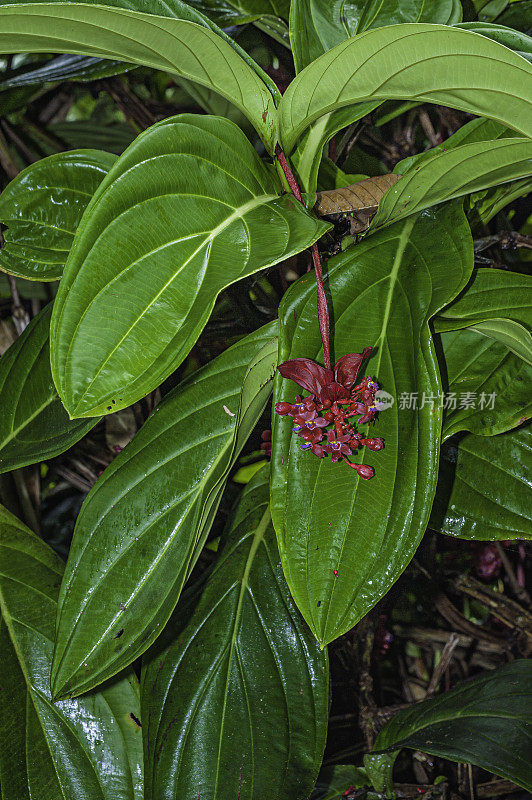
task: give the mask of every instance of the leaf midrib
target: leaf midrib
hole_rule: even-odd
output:
[[[131,332],[141,321],[153,305],[173,282],[182,270],[208,245],[227,228],[239,219],[243,219],[246,213],[257,207],[279,198],[277,194],[269,195],[264,194],[256,197],[244,204],[234,209],[232,213],[215,228],[209,234],[185,261],[179,265],[179,269],[176,270],[141,313],[137,315],[135,320],[108,355],[94,375],[91,381],[79,399],[74,412],[75,413],[79,410],[83,400],[100,374],[114,354]]]
[[[228,694],[229,694],[229,682],[231,667],[238,631],[241,616],[244,597],[248,588],[249,580],[249,576],[255,555],[263,539],[271,519],[271,513],[269,504],[268,504],[256,528],[246,562],[243,575],[241,581],[241,585],[237,602],[227,661],[227,671],[224,695],[224,699],[221,716],[221,720],[216,767],[216,777],[212,796],[216,797],[218,784],[220,775],[220,764]]]

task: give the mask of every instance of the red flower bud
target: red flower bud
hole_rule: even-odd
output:
[[[369,449],[373,451],[378,451],[384,448],[384,440],[381,438],[371,438],[369,439],[361,439],[360,443],[365,446]]]
[[[287,402],[283,401],[276,403],[275,408],[276,413],[282,416],[290,414],[293,408],[293,405]]]

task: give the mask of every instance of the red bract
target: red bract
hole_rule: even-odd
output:
[[[374,451],[382,450],[384,443],[381,438],[364,438],[347,419],[359,415],[356,425],[371,422],[376,416],[375,395],[380,386],[370,377],[365,377],[359,384],[355,385],[363,361],[370,355],[372,348],[367,346],[362,353],[348,354],[339,359],[332,370],[305,358],[294,359],[283,362],[278,368],[282,376],[293,381],[309,392],[310,396],[303,399],[297,394],[294,405],[283,401],[276,403],[275,410],[280,416],[291,416],[296,424],[291,430],[306,442],[299,447],[303,450],[309,450],[319,458],[330,455],[333,462],[343,460],[364,479],[370,479],[375,474],[371,466],[349,462],[348,458],[358,447],[365,446]],[[349,406],[346,411],[340,406]],[[325,434],[326,442],[322,444]]]

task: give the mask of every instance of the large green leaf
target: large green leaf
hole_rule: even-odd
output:
[[[53,155],[33,163],[21,172],[0,194],[0,223],[3,227],[4,248],[0,250],[0,269],[20,277],[42,281],[56,280],[60,278],[80,220],[94,193],[117,159],[114,155],[96,150],[80,150]]]
[[[513,320],[528,328],[532,328],[532,276],[503,270],[482,268],[474,271],[470,282],[459,297],[442,310],[434,320],[434,331],[439,332],[456,330],[497,318],[505,318]]]
[[[374,230],[430,206],[502,183],[517,180],[532,175],[532,140],[527,138],[505,138],[496,140],[474,142],[458,146],[443,152],[439,152],[410,167],[403,176],[384,195],[371,225]],[[399,164],[394,172],[401,174]]]
[[[326,650],[321,650],[294,604],[283,576],[269,509],[269,470],[263,467],[244,490],[222,539],[222,550],[192,617],[177,608],[176,635],[171,643],[147,663],[142,684],[146,770],[146,800],[178,797],[183,800],[196,800],[198,793],[206,800],[307,800],[314,783],[325,745],[328,710],[328,666]]]
[[[97,423],[98,419],[71,421],[59,398],[53,382],[50,367],[49,328],[52,308],[50,304],[33,319],[23,333],[0,358],[0,461],[0,473],[5,472],[55,456],[65,451],[79,440]]]
[[[521,424],[532,415],[532,403],[530,397],[530,384],[532,377],[532,366],[509,349],[507,345],[487,335],[483,335],[473,328],[440,334],[444,361],[442,365],[445,409],[443,427],[443,439],[448,438],[455,433],[465,430],[480,435],[489,436],[507,431]]]
[[[0,662],[0,682],[2,689],[2,713],[0,717],[0,789],[4,800],[142,800],[142,748],[137,678],[132,674],[85,698],[55,703],[51,703],[49,682],[55,625],[57,595],[64,565],[50,548],[7,511],[0,507],[0,645],[2,656]]]
[[[442,390],[428,324],[429,318],[454,297],[468,280],[472,266],[472,243],[468,226],[459,204],[448,204],[435,213],[427,213],[392,226],[328,262],[328,279],[332,301],[335,358],[370,345],[377,349],[366,369],[395,400],[393,407],[381,412],[374,431],[385,439],[385,449],[368,459],[376,472],[374,479],[364,481],[343,463],[336,464],[300,450],[287,419],[274,415],[272,494],[272,513],[287,581],[300,610],[321,643],[327,643],[353,626],[386,592],[408,564],[425,530],[436,484],[441,418],[441,409],[427,405],[415,411],[401,406],[398,400],[405,393],[437,394]],[[286,295],[280,310],[281,330],[279,360],[298,357],[322,359],[316,312],[316,289],[310,276],[300,280]],[[290,400],[297,388],[278,377],[275,389],[275,400]]]
[[[404,99],[436,103],[494,119],[527,136],[532,135],[530,100],[532,93],[532,67],[525,59],[501,45],[475,33],[448,26],[414,23],[369,30],[333,48],[304,69],[292,82],[283,97],[279,107],[281,137],[286,150],[291,151],[304,130],[317,119],[332,110],[370,100]]]
[[[290,11],[290,36],[296,69],[299,72],[318,57],[340,43],[368,29],[397,24],[424,22],[450,24],[461,21],[462,11],[459,0],[396,0],[385,2],[381,0],[303,0],[292,0]]]
[[[57,640],[52,677],[54,695],[76,694],[91,688],[130,663],[154,641],[168,619],[208,532],[230,469],[261,413],[270,393],[276,355],[276,326],[271,323],[233,346],[167,396],[139,432],[105,472],[88,495],[78,518],[60,597]]]
[[[274,99],[279,96],[272,81],[229,37],[195,10],[178,0],[170,0],[171,6],[161,0],[111,0],[104,5],[74,2],[7,4],[0,5],[0,53],[29,52],[71,53],[120,60],[170,72],[212,88],[234,103],[250,120],[272,152],[276,139],[276,117]],[[121,8],[133,5],[144,10],[162,12],[162,16]],[[166,13],[161,7],[166,5]]]
[[[398,750],[404,747],[418,750],[454,761],[472,763],[509,780],[528,790],[532,790],[532,661],[518,660],[464,683],[450,691],[401,711],[387,723],[377,736],[373,752]],[[379,757],[394,762],[397,753]]]
[[[184,360],[207,321],[219,292],[234,281],[309,247],[329,226],[308,213],[292,195],[283,195],[278,174],[261,160],[241,130],[227,119],[196,115],[183,115],[164,121],[146,131],[123,154],[100,187],[83,217],[57,296],[52,321],[52,372],[61,397],[71,417],[92,416],[128,406],[158,386]]]
[[[458,441],[452,440],[442,445],[438,483],[430,521],[430,527],[449,535],[476,540],[504,540],[518,538],[532,539],[532,516],[530,502],[529,467],[532,455],[532,429],[528,426],[495,436],[479,436],[468,434]]]

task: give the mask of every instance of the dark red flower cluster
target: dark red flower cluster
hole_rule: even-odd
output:
[[[293,381],[311,394],[307,397],[296,396],[295,403],[278,402],[274,409],[279,415],[292,417],[295,425],[292,429],[304,442],[299,446],[303,450],[309,450],[320,459],[329,455],[334,462],[342,460],[358,472],[363,479],[370,479],[375,475],[371,466],[350,462],[347,457],[363,446],[375,451],[382,450],[384,443],[381,438],[364,438],[349,420],[354,417],[358,417],[354,422],[358,425],[373,421],[376,414],[375,395],[380,386],[370,377],[365,377],[360,383],[356,384],[359,371],[363,361],[370,355],[372,348],[367,346],[362,353],[348,354],[339,359],[332,371],[308,359],[300,358],[283,362],[278,368],[282,376]]]

